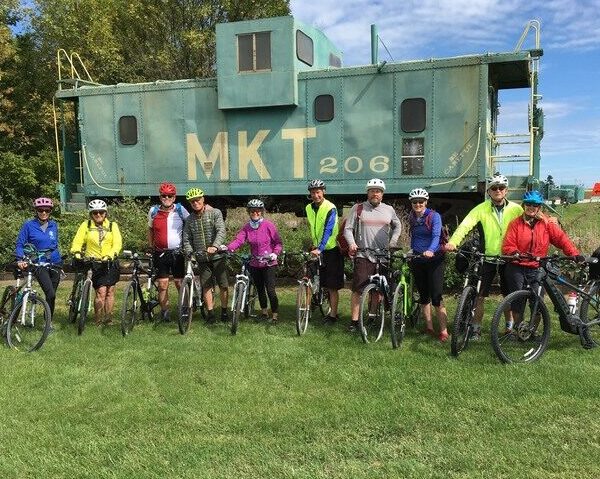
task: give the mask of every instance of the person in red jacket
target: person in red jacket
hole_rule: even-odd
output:
[[[551,244],[562,250],[566,256],[576,256],[578,261],[581,258],[577,249],[566,234],[556,222],[551,220],[540,211],[544,202],[542,195],[537,191],[529,191],[524,194],[523,205],[524,213],[510,223],[503,241],[502,252],[505,255],[521,254],[525,257],[516,260],[506,266],[505,273],[505,280],[509,293],[522,289],[527,285],[535,281],[536,273],[539,267],[539,262],[530,257],[546,257]],[[513,325],[507,322],[507,330],[511,329]],[[519,318],[513,318],[518,324]]]

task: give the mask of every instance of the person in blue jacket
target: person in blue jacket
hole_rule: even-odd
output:
[[[62,259],[58,245],[58,227],[56,221],[49,219],[53,208],[52,199],[41,197],[34,200],[33,204],[36,214],[35,218],[26,221],[21,228],[17,237],[15,253],[18,268],[24,270],[28,264],[23,260],[25,256],[25,245],[31,244],[38,251],[45,253],[41,260],[45,263],[49,263],[49,267],[41,267],[36,269],[36,277],[44,293],[52,315],[54,312],[56,292],[61,277]]]
[[[428,192],[422,188],[415,188],[409,194],[409,199],[411,203],[411,211],[409,217],[411,240],[411,248],[414,254],[421,255],[413,260],[410,265],[415,285],[419,293],[422,314],[426,324],[425,333],[435,337],[432,320],[432,304],[435,309],[439,327],[438,339],[442,342],[446,342],[449,336],[447,329],[447,312],[443,303],[444,261],[444,255],[440,242],[442,235],[442,223],[440,214],[426,207],[429,197]]]

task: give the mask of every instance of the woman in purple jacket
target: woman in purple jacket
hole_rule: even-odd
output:
[[[250,273],[256,286],[262,313],[261,319],[268,319],[267,302],[267,295],[271,306],[272,322],[276,324],[278,319],[278,299],[275,289],[275,280],[277,261],[277,257],[283,249],[281,238],[275,225],[263,217],[264,209],[264,203],[259,199],[252,199],[247,204],[247,209],[250,219],[240,230],[233,241],[227,245],[227,250],[233,252],[247,242],[250,246],[252,258],[249,264]]]

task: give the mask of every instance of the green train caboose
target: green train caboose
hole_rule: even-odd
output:
[[[85,197],[156,196],[158,183],[167,180],[176,184],[180,192],[197,185],[226,208],[244,204],[249,197],[261,196],[281,210],[297,210],[304,202],[307,180],[320,177],[327,182],[328,195],[339,205],[363,196],[366,181],[374,176],[386,180],[386,197],[404,197],[412,187],[426,187],[435,197],[448,203],[480,201],[486,177],[497,170],[506,174],[502,161],[526,161],[526,169],[511,180],[517,191],[528,187],[539,175],[539,146],[542,136],[542,113],[537,104],[538,61],[542,53],[537,35],[536,49],[508,52],[395,63],[378,62],[376,29],[372,31],[372,65],[342,68],[342,54],[323,33],[288,16],[217,25],[216,35],[217,53],[216,78],[103,86],[77,77],[60,80],[56,97],[64,112],[73,107],[75,115],[64,114],[62,141],[64,168],[61,180],[61,198],[64,203],[83,203]],[[498,91],[517,88],[530,90],[528,131],[522,135],[497,135]],[[528,151],[521,155],[500,155],[499,146],[520,136]]]

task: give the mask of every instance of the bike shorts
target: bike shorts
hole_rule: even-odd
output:
[[[104,263],[94,263],[92,266],[92,282],[94,289],[105,286],[114,286],[119,281],[120,275],[120,267],[119,262],[116,260]]]
[[[489,295],[493,281],[497,273],[499,274],[501,295],[506,296],[509,291],[506,282],[504,270],[506,265],[487,262],[484,262],[481,271],[481,283],[479,295],[486,298]]]
[[[320,282],[322,287],[335,290],[343,289],[344,285],[344,258],[337,246],[333,248],[322,252],[322,265],[320,269]]]
[[[221,288],[228,288],[227,262],[225,256],[211,262],[199,262],[197,268],[197,275],[199,278],[202,286],[205,291],[211,288],[216,284]]]
[[[157,278],[167,278],[171,275],[176,279],[182,279],[185,275],[185,262],[183,254],[167,250],[168,251],[156,252],[153,253],[153,262]]]

